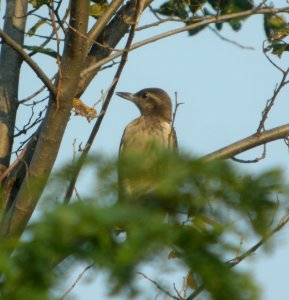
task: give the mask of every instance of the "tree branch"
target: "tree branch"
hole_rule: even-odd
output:
[[[267,236],[262,239],[257,243],[242,254],[226,262],[231,266],[232,267],[233,267],[237,265],[246,258],[254,253],[270,239],[272,238],[274,234],[281,230],[289,221],[289,213],[287,210],[287,212],[282,218],[278,224],[271,230]],[[202,285],[197,288],[192,294],[188,296],[185,300],[191,300],[196,298],[201,292],[205,290],[205,287],[203,283]]]
[[[256,133],[248,137],[234,143],[221,149],[211,153],[204,156],[203,155],[203,159],[210,161],[218,159],[226,159],[256,147],[279,139],[283,139],[289,136],[289,124],[287,124],[282,126],[271,129],[260,133]]]
[[[134,50],[141,47],[154,42],[186,31],[195,29],[204,26],[214,23],[219,23],[227,21],[234,19],[260,14],[274,14],[284,12],[289,12],[289,6],[286,7],[277,9],[278,8],[259,8],[245,11],[236,13],[229,14],[221,16],[216,16],[203,18],[198,22],[179,28],[165,32],[142,41],[134,44],[131,46],[130,51]],[[115,53],[100,60],[83,70],[81,76],[87,76],[89,73],[94,71],[103,65],[115,59],[122,55],[119,53]]]
[[[107,9],[104,13],[98,20],[97,22],[91,29],[88,33],[87,35],[88,39],[93,41],[96,40],[103,30],[113,15],[123,3],[123,0],[114,0]],[[88,48],[94,43],[92,42]]]
[[[84,65],[83,69],[87,68],[104,58],[108,57],[113,50],[119,42],[128,31],[135,14],[136,5],[135,7],[136,0],[131,0],[124,5],[116,14],[112,20],[109,23],[103,30],[91,48],[88,56]],[[78,86],[78,91],[76,97],[80,98],[81,94],[82,94],[98,72],[100,68],[94,68],[94,70],[82,76]],[[144,0],[144,9],[154,0]],[[119,52],[119,56],[121,56],[123,52]]]
[[[54,85],[42,70],[39,66],[23,49],[21,45],[20,45],[16,42],[3,31],[0,28],[0,36],[5,43],[6,44],[16,51],[31,68],[40,79],[45,85],[52,94],[55,95],[56,93],[56,89]]]

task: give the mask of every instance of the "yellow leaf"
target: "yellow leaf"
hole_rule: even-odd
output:
[[[38,8],[42,6],[43,5],[50,3],[51,3],[52,0],[29,0],[29,2],[34,8]]]
[[[105,12],[109,5],[108,3],[104,3],[98,4],[98,3],[91,6],[90,7],[89,15],[93,17],[98,18]]]

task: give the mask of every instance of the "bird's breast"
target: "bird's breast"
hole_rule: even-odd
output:
[[[172,134],[172,127],[170,123],[164,120],[152,119],[148,119],[141,117],[131,122],[126,128],[121,142],[121,152],[125,150],[134,151],[145,151],[150,149],[147,149],[153,145],[162,146],[160,147],[169,148],[173,147],[173,143],[171,140],[173,135]]]

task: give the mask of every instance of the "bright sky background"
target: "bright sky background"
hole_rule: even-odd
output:
[[[240,32],[235,33],[226,24],[220,34],[243,45],[254,47],[256,50],[244,50],[221,39],[208,29],[190,38],[186,32],[148,45],[131,53],[116,91],[135,92],[143,88],[152,87],[160,87],[167,91],[174,100],[174,93],[178,92],[178,101],[184,103],[178,111],[175,125],[180,148],[190,153],[200,156],[211,152],[252,134],[256,131],[267,100],[272,96],[274,88],[281,78],[281,73],[270,64],[262,52],[262,45],[265,38],[262,16],[254,16],[245,22]],[[238,268],[251,271],[262,289],[262,300],[288,300],[289,290],[288,280],[289,260],[289,231],[287,227],[274,237],[274,247],[259,251]],[[92,150],[113,155],[117,155],[122,132],[127,124],[139,115],[138,110],[129,102],[114,96]],[[88,124],[85,118],[75,117],[70,121],[57,162],[58,166],[71,159],[73,139],[85,143],[93,123]],[[288,166],[289,160],[288,149],[282,140],[268,145],[266,159],[256,164],[239,165],[246,170],[256,172],[275,166],[282,167],[289,178]],[[105,299],[105,288],[102,275],[88,272],[88,277],[96,276],[96,280],[87,285],[82,280],[70,295],[79,300]],[[87,90],[82,99],[87,105],[92,105],[99,99],[102,90],[106,90],[110,84],[116,68],[111,68],[100,73]],[[266,126],[267,129],[288,123],[288,89],[284,88],[269,116]],[[20,98],[27,96],[42,84],[31,72],[26,65],[22,71]],[[174,24],[165,24],[138,33],[135,42],[182,25]],[[36,61],[52,76],[58,68],[52,60],[41,57]],[[252,159],[261,154],[263,149],[257,149],[240,155],[241,158]],[[82,269],[77,269],[65,284],[69,288]],[[278,64],[287,67],[288,56],[285,52],[283,59],[273,58]],[[142,19],[142,24],[155,21],[149,13],[145,13]],[[81,193],[86,188],[83,184],[87,179],[84,175],[77,185]],[[177,273],[174,282],[180,284],[185,273]],[[279,6],[287,6],[286,0],[271,1]],[[27,113],[18,116],[19,124],[26,121]],[[142,279],[143,286],[153,291],[153,286]],[[1,9],[1,20],[5,9],[3,3]]]

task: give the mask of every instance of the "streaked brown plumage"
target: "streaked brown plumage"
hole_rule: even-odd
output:
[[[117,95],[134,103],[138,108],[140,110],[141,116],[129,123],[125,129],[121,140],[119,152],[120,158],[127,153],[135,152],[145,156],[145,158],[149,158],[152,153],[153,149],[152,145],[155,145],[159,147],[164,147],[164,149],[177,149],[177,139],[175,131],[172,125],[172,105],[170,97],[164,90],[157,88],[146,88],[134,94],[131,93],[121,92],[116,93]],[[121,178],[123,174],[120,174],[120,181],[125,181],[124,186],[125,184],[125,193],[131,194],[133,191],[131,180],[129,181]]]

